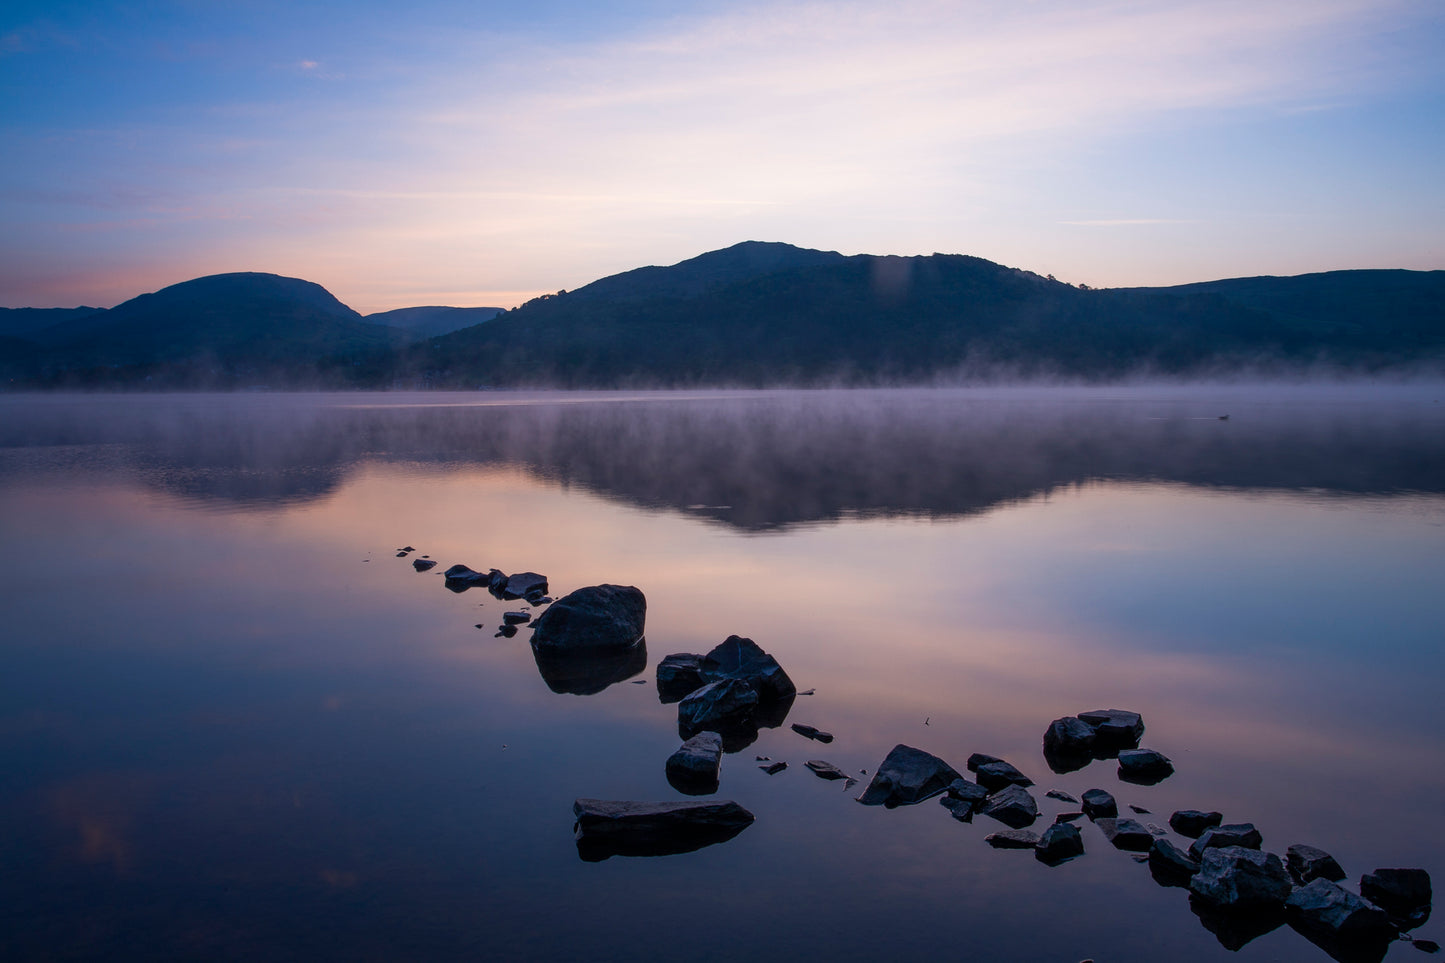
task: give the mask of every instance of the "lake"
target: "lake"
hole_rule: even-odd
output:
[[[0,395],[0,506],[5,634],[0,649],[0,957],[9,960],[741,960],[964,958],[1003,960],[1328,960],[1286,924],[1244,943],[1202,926],[1184,889],[1170,888],[1081,819],[1085,855],[1054,867],[983,841],[1004,826],[983,814],[960,823],[936,799],[888,810],[854,801],[893,745],[923,748],[960,770],[975,751],[1006,758],[1035,781],[1041,829],[1075,805],[1043,796],[1102,787],[1161,827],[1176,809],[1208,809],[1257,825],[1270,852],[1303,842],[1334,854],[1353,888],[1376,867],[1420,867],[1445,880],[1445,753],[1439,711],[1445,644],[1445,387],[1242,386],[813,392],[118,395]],[[735,633],[772,653],[800,690],[784,721],[724,758],[718,799],[736,800],[757,818],[735,838],[683,854],[584,860],[573,837],[574,799],[681,801],[663,767],[680,742],[676,705],[660,702],[653,670],[668,653],[703,653]],[[498,637],[503,614],[527,603],[446,589],[441,571],[454,564],[547,575],[552,598],[601,582],[637,586],[646,596],[646,662],[576,691],[554,691],[521,632]],[[1143,745],[1168,755],[1176,772],[1152,787],[1121,782],[1110,760],[1055,774],[1040,749],[1052,719],[1113,706],[1143,715]],[[862,780],[851,788],[809,772],[806,760],[823,759]],[[835,734],[826,745],[792,731],[795,722]],[[1412,935],[1445,940],[1435,920]],[[1401,941],[1388,958],[1417,958]]]

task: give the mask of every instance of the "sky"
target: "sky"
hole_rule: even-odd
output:
[[[1224,277],[1362,268],[1445,269],[1445,4],[1437,0],[917,0],[753,3],[722,0],[430,0],[7,1],[0,13],[0,307],[107,306],[197,275],[256,270],[313,280],[362,313],[420,304],[503,307],[645,264],[668,264],[745,240],[779,241],[848,254],[970,254],[1090,286],[1166,285]]]

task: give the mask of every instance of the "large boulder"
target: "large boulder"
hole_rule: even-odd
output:
[[[1191,911],[1197,916],[1204,928],[1215,936],[1221,945],[1232,952],[1237,952],[1254,939],[1266,934],[1284,924],[1287,915],[1282,904],[1253,909],[1241,909],[1222,907],[1191,893],[1188,903]]]
[[[1377,869],[1371,874],[1364,874],[1360,880],[1360,893],[1367,899],[1383,910],[1403,929],[1412,929],[1428,920],[1431,911],[1432,895],[1431,881],[1428,872],[1422,869],[1395,869]]]
[[[796,695],[796,687],[775,659],[752,640],[734,635],[729,637],[704,656],[701,661],[701,675],[705,681],[718,681],[728,678],[745,679],[757,692],[761,701],[783,700]]]
[[[1077,826],[1067,822],[1056,822],[1043,833],[1037,845],[1035,855],[1041,861],[1049,865],[1057,865],[1067,860],[1084,854],[1084,848],[1080,831]]]
[[[1151,749],[1126,749],[1118,752],[1118,778],[1122,781],[1140,785],[1154,785],[1173,774],[1174,770],[1171,761],[1161,753]]]
[[[1068,716],[1053,721],[1046,730],[1043,739],[1043,754],[1051,770],[1056,773],[1067,773],[1083,768],[1093,759],[1096,736],[1095,729],[1076,716]]]
[[[1220,908],[1256,911],[1280,907],[1291,892],[1292,884],[1284,865],[1277,855],[1239,846],[1206,848],[1200,861],[1200,869],[1190,881],[1190,889],[1194,894]]]
[[[900,744],[894,747],[875,771],[869,784],[857,800],[866,805],[883,805],[889,808],[917,803],[943,792],[956,780],[961,779],[960,774],[944,761],[923,750]]]
[[[668,758],[665,767],[666,776],[670,785],[686,795],[706,795],[717,791],[723,747],[721,736],[717,733],[704,731],[690,738]]]
[[[979,809],[980,812],[997,820],[1014,829],[1021,829],[1031,825],[1038,818],[1039,812],[1035,800],[1027,790],[1017,785],[1008,785],[1006,788],[990,796]]]
[[[679,729],[685,738],[705,730],[719,731],[740,729],[748,726],[759,701],[757,692],[745,680],[730,678],[706,684],[678,702]]]
[[[550,653],[589,651],[621,651],[641,645],[645,625],[646,601],[642,592],[635,587],[604,584],[581,588],[554,602],[536,621],[531,643],[535,651]]]
[[[660,702],[664,704],[676,703],[705,684],[701,671],[702,656],[697,654],[681,653],[666,656],[657,666],[655,676]]]
[[[1135,711],[1117,709],[1104,709],[1078,713],[1078,718],[1095,730],[1095,750],[1106,756],[1109,750],[1118,750],[1137,747],[1144,731],[1144,726],[1141,716]]]
[[[1086,816],[1092,820],[1117,817],[1118,813],[1117,803],[1114,797],[1106,790],[1094,788],[1083,793],[1081,808]]]
[[[1344,879],[1346,875],[1335,858],[1325,851],[1307,845],[1298,844],[1289,846],[1286,852],[1286,866],[1294,880],[1301,885],[1320,879],[1336,882]]]
[[[646,802],[579,799],[574,802],[575,832],[579,856],[586,861],[599,861],[614,855],[633,856],[656,856],[689,852],[733,838],[754,821],[754,815],[733,801],[683,802]]]
[[[1291,892],[1286,902],[1286,910],[1291,926],[1335,958],[1361,963],[1382,960],[1398,933],[1384,912],[1371,906],[1361,898],[1325,878],[1317,878]]]

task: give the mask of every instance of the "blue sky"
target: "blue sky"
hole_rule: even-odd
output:
[[[819,3],[647,2],[293,2],[8,3],[0,20],[0,306],[106,305],[195,276],[243,269],[314,279],[362,312],[415,304],[504,305],[644,264],[666,264],[745,239],[776,240],[848,253],[966,253],[1101,287],[1364,267],[1445,268],[1445,11],[1439,0],[1238,0]]]

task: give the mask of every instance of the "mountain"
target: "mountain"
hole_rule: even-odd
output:
[[[364,319],[367,323],[381,325],[398,329],[418,338],[433,337],[485,322],[500,314],[505,309],[494,307],[465,307],[423,306],[398,309],[366,315]]]
[[[15,337],[30,340],[43,339],[47,330],[74,320],[91,315],[104,313],[105,309],[90,307],[71,308],[0,308],[0,337]]]

